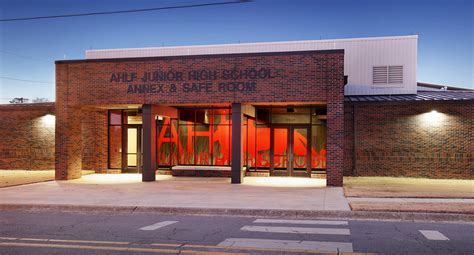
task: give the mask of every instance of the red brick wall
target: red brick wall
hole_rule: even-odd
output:
[[[36,170],[54,169],[55,131],[55,118],[45,117],[48,114],[55,115],[54,103],[42,103],[40,104],[0,105],[0,117],[1,121],[0,130],[0,169],[13,169]],[[87,170],[94,170],[97,172],[104,172],[107,168],[107,111],[90,110],[88,111],[83,111],[80,118],[82,127],[82,165],[82,169]]]
[[[77,103],[79,102],[77,93],[75,93],[69,83],[72,78],[69,72],[69,67],[66,65],[56,65],[56,106],[55,159],[55,178],[58,180],[63,180],[79,178],[81,177],[82,164],[82,146],[81,113],[81,106]],[[74,171],[69,171],[69,169],[74,169]]]
[[[110,169],[114,169],[121,168],[122,164],[122,154],[121,150],[122,146],[122,127],[120,126],[110,126],[109,137],[109,154],[109,159],[108,157]]]
[[[345,169],[344,173],[359,176],[400,176],[438,178],[453,178],[474,179],[474,102],[440,102],[421,103],[413,102],[409,104],[352,103],[345,106]],[[434,120],[428,113],[434,109],[439,113]],[[355,121],[355,131],[353,131],[353,116]],[[353,144],[355,140],[355,155],[352,148]],[[351,116],[353,109],[355,113]]]
[[[343,51],[323,51],[263,54],[202,56],[155,58],[121,60],[85,61],[57,61],[57,68],[57,93],[58,99],[67,100],[68,105],[141,104],[196,104],[229,103],[282,102],[325,102],[333,100],[332,95],[328,99],[328,93],[340,94],[343,81]],[[253,79],[257,84],[256,92],[219,92],[217,84],[225,82],[244,82],[252,79],[225,80],[220,78],[212,81],[193,81],[197,82],[213,82],[213,87],[211,92],[182,92],[181,84],[194,82],[186,80],[187,72],[194,70],[213,70],[220,71],[237,69],[241,70],[252,68],[258,70],[262,68],[271,68],[273,76],[279,74],[277,78],[265,79]],[[129,73],[136,73],[139,78],[146,72],[151,72],[156,70],[166,71],[170,70],[183,72],[185,77],[183,81],[159,82],[150,82],[154,84],[163,84],[165,89],[164,93],[127,93],[128,84],[139,85],[145,83],[138,80],[131,82],[111,82],[112,74],[125,72]],[[62,97],[61,88],[68,86],[68,97]],[[171,84],[177,84],[177,92],[170,92]]]
[[[353,113],[354,105],[346,102],[344,108],[344,160],[343,175],[348,176],[353,175],[354,149],[354,135],[353,131],[354,124],[353,126],[354,117]]]
[[[56,98],[57,106],[56,139],[56,161],[57,179],[70,179],[79,177],[81,166],[93,164],[79,156],[84,148],[82,144],[81,125],[76,116],[80,116],[85,109],[85,105],[92,107],[99,106],[103,107],[151,104],[160,105],[253,103],[326,103],[329,109],[328,120],[328,185],[342,185],[342,166],[343,148],[343,115],[343,70],[344,54],[342,50],[333,51],[322,51],[279,53],[241,54],[198,56],[152,58],[138,59],[74,61],[57,61],[56,66]],[[130,82],[111,82],[112,75],[119,73],[136,74],[140,79],[145,72],[177,70],[187,76],[189,71],[200,70],[210,70],[222,73],[226,70],[245,70],[253,68],[257,70],[268,68],[275,77],[266,79],[225,79],[220,76],[212,81],[190,81],[186,78],[182,81],[152,82],[147,84],[163,85],[165,91],[158,93],[127,93],[129,85],[139,85],[145,83],[137,80]],[[218,84],[230,82],[256,82],[256,91],[218,91]],[[209,92],[183,92],[182,87],[183,83],[194,83],[213,83]],[[173,84],[177,86],[176,92],[169,91]],[[101,154],[102,159],[108,159]],[[93,155],[88,151],[87,155]]]
[[[83,143],[82,152],[82,170],[94,170],[98,173],[106,173],[107,167],[107,128],[108,122],[107,120],[108,114],[106,110],[91,110],[87,111],[82,111],[82,139]]]
[[[54,103],[40,103],[36,104],[6,105],[0,105],[0,169],[12,170],[12,169],[35,170],[49,170],[54,169],[54,137],[55,133],[53,113],[54,115]],[[49,114],[52,116],[44,117]]]

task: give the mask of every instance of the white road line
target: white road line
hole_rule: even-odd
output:
[[[9,237],[0,237],[0,240],[16,240],[19,238]]]
[[[293,220],[273,219],[257,219],[252,223],[273,223],[292,224],[299,224],[318,225],[348,225],[348,221],[333,221],[313,220]]]
[[[312,228],[296,227],[262,226],[245,226],[240,229],[246,231],[262,232],[281,233],[287,233],[310,234],[317,234],[338,235],[350,235],[350,229],[330,228]]]
[[[321,252],[353,252],[352,243],[344,242],[332,242],[310,241],[284,240],[260,239],[231,238],[229,238],[218,244],[218,246],[229,247],[235,247],[258,248],[296,250],[303,250]]]
[[[148,231],[154,230],[170,225],[177,223],[179,221],[163,221],[151,225],[140,228],[139,230],[143,230]]]
[[[426,239],[431,240],[448,240],[450,239],[438,231],[434,230],[419,230],[420,233],[424,235]]]

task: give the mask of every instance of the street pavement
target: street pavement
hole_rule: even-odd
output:
[[[0,216],[0,254],[212,254],[289,254],[348,253],[419,254],[474,254],[474,224],[470,223],[459,224],[394,221],[385,221],[285,218],[210,216],[135,213],[89,212],[49,212],[39,211],[35,212],[1,211]]]

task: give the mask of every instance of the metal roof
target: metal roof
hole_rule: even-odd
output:
[[[418,101],[416,102],[433,101],[474,101],[474,90],[469,91],[418,91],[417,94],[397,95],[371,95],[345,96],[345,102],[411,102]]]
[[[242,43],[201,45],[181,46],[152,47],[140,48],[102,49],[86,50],[86,59],[136,58],[141,57],[176,56],[205,55],[228,54],[253,53],[274,52],[305,51],[331,49],[337,49],[336,44],[346,42],[367,42],[382,41],[405,40],[417,40],[418,35],[408,35],[404,36],[394,36],[378,37],[356,38],[313,40],[290,41],[268,42]]]

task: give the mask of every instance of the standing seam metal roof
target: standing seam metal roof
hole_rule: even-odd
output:
[[[402,102],[425,101],[474,101],[474,90],[470,91],[418,91],[417,94],[407,95],[363,95],[349,96],[345,96],[345,101],[348,102]]]

